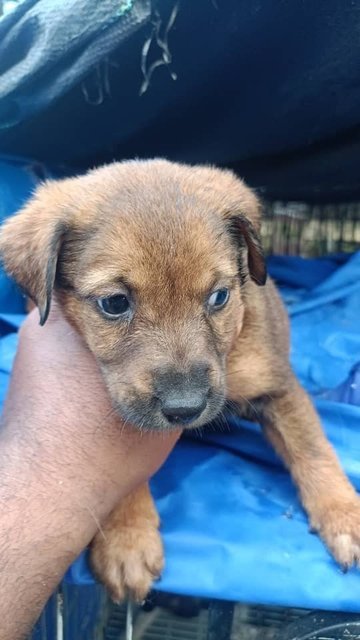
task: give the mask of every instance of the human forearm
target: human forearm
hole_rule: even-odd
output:
[[[31,325],[22,337],[4,413],[0,441],[0,613],[1,625],[0,640],[16,640],[26,634],[67,567],[92,538],[105,518],[121,498],[154,473],[171,448],[177,436],[143,435],[121,424],[109,405],[96,367],[67,325],[55,326],[56,340],[65,338],[73,357],[52,350],[51,335],[44,335],[45,343],[40,349],[36,333],[47,331]],[[66,327],[66,336],[60,333]]]

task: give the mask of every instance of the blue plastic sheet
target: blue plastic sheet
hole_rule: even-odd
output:
[[[288,475],[271,449],[264,440],[257,425],[229,417],[229,433],[216,434],[204,432],[202,439],[191,437],[183,438],[152,482],[152,488],[161,517],[167,562],[163,577],[157,588],[166,591],[258,603],[269,603],[302,607],[360,611],[360,572],[353,570],[346,575],[342,574],[317,537],[308,533],[308,524]],[[292,331],[292,363],[303,384],[312,394],[326,432],[338,451],[342,464],[356,486],[360,491],[360,327],[358,318],[360,306],[360,252],[350,256],[342,256],[314,261],[297,258],[271,258],[268,267],[279,284],[290,312]],[[0,294],[0,401],[4,399],[16,346],[22,299],[10,293],[8,280],[3,279]],[[7,185],[8,203],[2,216],[13,213],[11,192],[15,200],[28,194],[32,187],[22,170],[14,164],[5,175],[6,166],[0,166],[0,184]],[[66,579],[77,584],[93,583],[85,552],[68,571]],[[1,187],[0,197],[5,203],[5,187]]]

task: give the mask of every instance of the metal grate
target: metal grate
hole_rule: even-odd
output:
[[[296,202],[276,202],[272,203],[265,203],[262,230],[262,239],[266,254],[289,255],[301,255],[307,257],[316,257],[339,252],[352,252],[360,248],[360,203],[316,205],[317,206]]]
[[[308,613],[306,610],[280,607],[260,606],[250,606],[238,604],[235,609],[231,640],[277,640],[279,631],[284,629],[289,624],[298,620]]]
[[[104,633],[104,640],[122,640],[124,637],[126,625],[126,605],[119,606],[115,605],[111,605],[111,609]]]
[[[254,626],[262,627],[281,628],[290,623],[307,614],[308,610],[301,609],[278,607],[254,606],[238,605],[236,613],[236,617],[240,619],[242,623]]]
[[[177,615],[163,608],[157,607],[150,612],[146,612],[139,610],[135,611],[133,640],[206,640],[207,636],[207,624],[208,618],[207,611],[202,610],[195,616],[190,618],[186,618]],[[104,635],[104,640],[125,640],[126,607],[122,606],[114,606],[109,618]]]
[[[149,614],[141,614],[137,622],[134,636],[134,640],[156,640],[160,639],[169,640],[206,640],[207,636],[207,627],[208,617],[206,611],[200,611],[196,617],[192,618],[183,618],[163,609],[156,609]]]
[[[167,608],[157,606],[149,612],[145,612],[139,609],[135,611],[134,619],[134,640],[208,640],[208,629],[209,613],[207,607],[199,608],[196,615],[188,617],[178,615]],[[231,636],[231,640],[275,640],[277,632],[307,614],[307,610],[276,607],[252,606],[236,604]],[[106,627],[103,640],[125,640],[126,607],[113,605]]]

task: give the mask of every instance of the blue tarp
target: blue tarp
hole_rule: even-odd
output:
[[[152,482],[152,489],[161,515],[167,562],[164,574],[158,588],[166,591],[258,603],[269,603],[302,607],[360,611],[360,572],[355,570],[343,575],[318,538],[308,532],[308,525],[287,472],[263,439],[258,426],[229,417],[229,432],[220,434],[204,433],[202,438],[183,438]],[[349,256],[340,255],[313,261],[296,258],[270,258],[268,268],[279,284],[290,312],[292,333],[292,364],[306,388],[311,391],[325,429],[338,452],[345,470],[360,491],[360,337],[360,252]],[[14,293],[8,280],[2,275],[0,294],[0,401],[4,397],[15,350],[22,300]],[[9,215],[31,189],[33,182],[18,164],[0,166],[0,197],[2,216]],[[84,553],[67,573],[66,580],[87,585],[92,582]]]

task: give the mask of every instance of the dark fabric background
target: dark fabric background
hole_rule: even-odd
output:
[[[0,21],[0,152],[25,155],[52,163],[64,163],[78,169],[114,159],[160,155],[187,162],[209,162],[234,168],[267,196],[330,201],[352,199],[359,196],[360,114],[360,3],[353,0],[250,0],[180,0],[176,19],[167,36],[172,63],[156,68],[146,93],[139,95],[142,83],[141,52],[157,21],[162,38],[176,0],[85,0],[26,0],[16,11]],[[147,63],[161,59],[162,50],[153,38]]]

